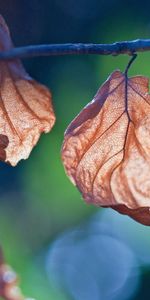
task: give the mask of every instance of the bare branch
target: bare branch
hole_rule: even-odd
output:
[[[80,43],[72,44],[74,43],[58,44],[33,45],[31,45],[22,47],[12,48],[11,50],[3,52],[0,52],[0,60],[8,60],[16,58],[25,58],[41,56],[45,56],[72,55],[86,54],[109,55],[116,55],[125,54],[132,55],[135,53],[139,52],[150,51],[150,39],[142,39],[144,40],[137,39],[139,40],[127,41],[118,42],[111,44],[86,44]]]

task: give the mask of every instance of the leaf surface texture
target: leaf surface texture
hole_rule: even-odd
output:
[[[22,159],[27,159],[32,149],[36,144],[42,132],[49,132],[53,126],[55,121],[55,117],[52,105],[52,99],[50,91],[44,86],[38,83],[29,76],[24,69],[20,61],[17,59],[5,62],[0,60],[0,159],[9,163],[14,166]],[[13,47],[8,28],[3,18],[0,15],[0,51],[10,50]]]
[[[138,221],[146,225],[150,225],[150,129],[150,96],[148,93],[148,78],[141,76],[137,76],[129,78],[119,71],[114,71],[108,79],[98,91],[94,98],[80,113],[72,122],[69,126],[66,132],[62,149],[62,159],[67,173],[71,180],[78,188],[87,202],[100,206],[111,207],[124,214],[127,214]]]

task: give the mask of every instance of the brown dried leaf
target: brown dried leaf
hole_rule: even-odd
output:
[[[0,249],[0,297],[1,297],[6,300],[31,300],[31,298],[27,298],[23,295],[21,290],[18,285],[18,279],[17,275],[11,267],[5,263],[3,256],[3,254],[1,248]],[[34,300],[33,298],[32,300]]]
[[[98,91],[92,102],[88,104],[72,122],[65,133],[65,137],[62,149],[62,159],[67,173],[71,180],[78,188],[87,202],[100,206],[111,207],[123,214],[127,214],[139,222],[146,225],[150,225],[150,96],[148,93],[148,79],[142,76],[138,76],[129,78],[119,71],[115,71]]]
[[[32,149],[36,144],[42,132],[49,133],[55,122],[55,116],[53,111],[51,95],[47,88],[33,80],[25,71],[19,59],[6,62],[0,62],[0,159],[9,163],[14,166],[18,163],[19,160],[28,158],[29,155]],[[8,28],[3,19],[0,15],[0,51],[9,50],[13,47]]]

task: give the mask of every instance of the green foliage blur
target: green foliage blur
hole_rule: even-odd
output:
[[[59,291],[55,290],[48,281],[44,264],[44,254],[53,241],[62,233],[84,222],[100,208],[85,204],[80,194],[66,176],[61,161],[60,153],[64,132],[70,122],[88,102],[92,99],[100,85],[105,81],[110,73],[115,69],[124,70],[129,58],[125,55],[116,57],[108,56],[74,56],[35,58],[24,60],[24,64],[29,74],[34,78],[50,88],[53,95],[53,103],[57,119],[56,124],[51,133],[43,135],[27,161],[21,161],[16,168],[1,164],[0,181],[0,243],[3,248],[7,262],[14,268],[21,278],[21,286],[25,294],[38,300],[70,300]],[[15,45],[19,46],[31,44],[77,42],[87,42],[104,43],[141,38],[149,38],[150,26],[149,12],[150,3],[145,0],[145,5],[140,1],[121,1],[117,0],[101,1],[91,0],[83,1],[73,1],[50,0],[42,1],[38,0],[24,1],[16,0],[12,1],[8,0],[0,1],[1,13],[6,20],[10,28]],[[150,53],[143,53],[138,56],[130,71],[131,75],[141,74],[150,77]],[[137,294],[135,299],[140,299]]]

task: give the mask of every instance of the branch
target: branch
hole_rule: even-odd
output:
[[[91,54],[104,55],[116,55],[125,54],[132,55],[137,52],[139,52],[150,51],[150,39],[142,39],[144,40],[137,39],[139,40],[127,41],[118,42],[111,44],[87,44],[79,43],[71,44],[73,43],[61,44],[55,44],[35,45],[31,45],[22,47],[12,48],[11,50],[2,52],[1,50],[0,52],[0,60],[8,60],[16,58],[25,58],[41,56],[67,55]]]

